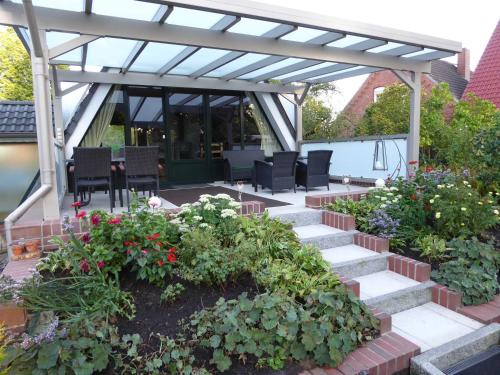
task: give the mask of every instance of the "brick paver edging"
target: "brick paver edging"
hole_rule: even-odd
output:
[[[418,261],[410,258],[395,254],[393,254],[388,257],[388,269],[393,272],[395,272],[409,278],[417,281],[422,282],[430,280],[431,268],[429,264]]]
[[[462,314],[480,322],[484,324],[500,323],[500,294],[497,294],[493,300],[487,303],[479,305],[471,306],[460,306],[457,311]]]
[[[335,202],[335,200],[340,199],[351,199],[355,201],[358,201],[366,196],[367,192],[357,192],[349,193],[342,192],[338,193],[332,193],[317,195],[307,195],[305,198],[305,203],[306,207],[319,209],[323,207],[328,204]]]
[[[393,332],[390,332],[360,347],[348,355],[341,365],[335,369],[331,368],[317,368],[300,373],[299,375],[356,375],[363,371],[367,371],[371,375],[389,375],[410,368],[410,358],[420,354],[420,348],[411,342]]]
[[[49,220],[47,221],[39,221],[15,225],[12,229],[12,240],[15,241],[22,239],[26,240],[39,239],[41,243],[41,251],[47,251],[54,250],[57,246],[51,243],[52,236],[60,236],[65,242],[69,239],[68,235],[63,234],[61,220]],[[242,207],[240,213],[245,216],[249,216],[254,214],[259,215],[265,212],[265,203],[260,201],[247,201],[242,203]],[[71,218],[70,221],[73,226],[73,230],[76,235],[82,234],[83,232],[80,224],[80,220],[76,218]],[[166,214],[178,213],[179,209],[170,209],[165,210]],[[116,216],[120,216],[118,213]]]
[[[432,301],[435,303],[454,311],[458,311],[462,304],[462,297],[461,293],[456,292],[449,289],[445,286],[437,284],[432,287]]]
[[[339,213],[331,211],[323,210],[322,213],[322,224],[323,224],[346,231],[355,230],[355,218],[350,215]]]
[[[384,238],[377,237],[377,236],[359,232],[359,233],[354,234],[354,244],[368,249],[380,253],[389,251],[389,240]]]

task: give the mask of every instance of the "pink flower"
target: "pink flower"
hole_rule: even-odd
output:
[[[102,269],[105,265],[105,261],[100,261],[96,263],[98,264],[97,265],[99,269]]]
[[[99,215],[95,214],[94,213],[91,217],[91,221],[94,226],[95,226],[99,225],[101,221],[101,217]]]
[[[80,262],[80,268],[84,273],[88,273],[90,271],[90,267],[88,261],[85,259]]]
[[[86,215],[86,211],[82,210],[82,211],[76,214],[75,217],[79,219],[83,219]]]
[[[90,241],[90,236],[88,232],[82,235],[81,239],[83,243],[88,244]]]
[[[76,208],[78,208],[82,206],[82,203],[80,201],[76,201],[72,203],[71,206],[71,207]]]
[[[149,254],[148,253],[148,252],[149,251],[145,250],[140,251],[145,255]]]
[[[115,217],[113,218],[112,218],[108,220],[108,224],[112,225],[116,225],[121,223],[121,221],[120,217]]]

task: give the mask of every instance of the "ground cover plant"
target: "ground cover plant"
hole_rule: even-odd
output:
[[[71,238],[68,242],[56,239],[60,249],[50,254],[37,266],[38,272],[33,279],[22,284],[0,279],[0,299],[18,301],[33,315],[28,330],[22,336],[4,337],[5,353],[0,369],[20,374],[120,374],[204,374],[224,372],[239,374],[271,374],[280,369],[293,374],[301,371],[300,361],[335,367],[357,346],[377,335],[376,322],[369,309],[341,284],[317,249],[301,245],[290,226],[268,217],[243,217],[238,214],[239,203],[222,194],[215,196],[202,195],[197,203],[182,206],[181,211],[174,214],[162,211],[154,200],[147,204],[134,202],[130,214],[115,216],[101,211],[77,213],[85,233],[76,237],[67,219],[64,228]]]
[[[330,210],[355,216],[357,228],[361,231],[389,239],[392,251],[398,251],[407,256],[430,263],[434,269],[433,279],[446,285],[455,290],[464,292],[464,304],[479,304],[491,300],[498,289],[498,258],[490,254],[498,254],[498,244],[495,240],[495,234],[498,230],[499,218],[499,192],[491,192],[482,195],[480,189],[483,185],[474,179],[469,179],[468,173],[457,175],[447,171],[435,171],[429,168],[426,172],[417,172],[415,178],[408,180],[399,179],[391,182],[386,187],[371,189],[366,198],[359,201],[341,199],[325,207]],[[485,282],[476,288],[466,286],[479,284]]]

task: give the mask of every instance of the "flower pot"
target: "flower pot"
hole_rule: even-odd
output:
[[[24,308],[18,306],[12,302],[6,302],[0,304],[0,324],[3,324],[7,330],[12,333],[19,333],[24,331],[26,320],[26,312]]]
[[[25,245],[26,249],[28,253],[34,253],[38,252],[40,241],[39,239],[32,239],[34,240],[27,241]]]
[[[12,253],[14,256],[18,256],[22,254],[24,251],[24,245],[20,244],[13,244],[12,247]]]

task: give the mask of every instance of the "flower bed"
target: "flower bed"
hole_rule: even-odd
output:
[[[464,295],[464,304],[479,304],[491,300],[498,291],[500,256],[497,239],[499,218],[498,193],[490,192],[483,197],[474,186],[475,182],[469,182],[464,176],[456,176],[448,172],[429,171],[425,173],[418,173],[413,180],[407,181],[400,179],[381,189],[371,189],[367,197],[358,201],[348,200],[337,200],[325,207],[330,210],[354,216],[357,227],[360,231],[389,239],[392,250],[417,260],[431,263],[433,270],[433,279]]]
[[[117,217],[98,210],[90,213],[77,212],[84,235],[74,236],[69,219],[63,226],[72,239],[68,242],[55,239],[60,249],[49,254],[37,267],[40,273],[17,288],[15,293],[31,316],[27,331],[21,336],[5,339],[4,358],[0,367],[18,373],[64,373],[68,374],[115,373],[140,373],[203,374],[223,372],[244,374],[271,373],[283,368],[288,373],[298,373],[301,361],[335,367],[356,347],[378,334],[375,319],[369,310],[341,284],[317,249],[301,245],[290,226],[269,218],[243,217],[238,214],[239,204],[225,194],[214,196],[201,196],[199,202],[182,206],[179,213],[167,215],[151,200],[149,207],[136,201],[131,206],[131,213]]]

